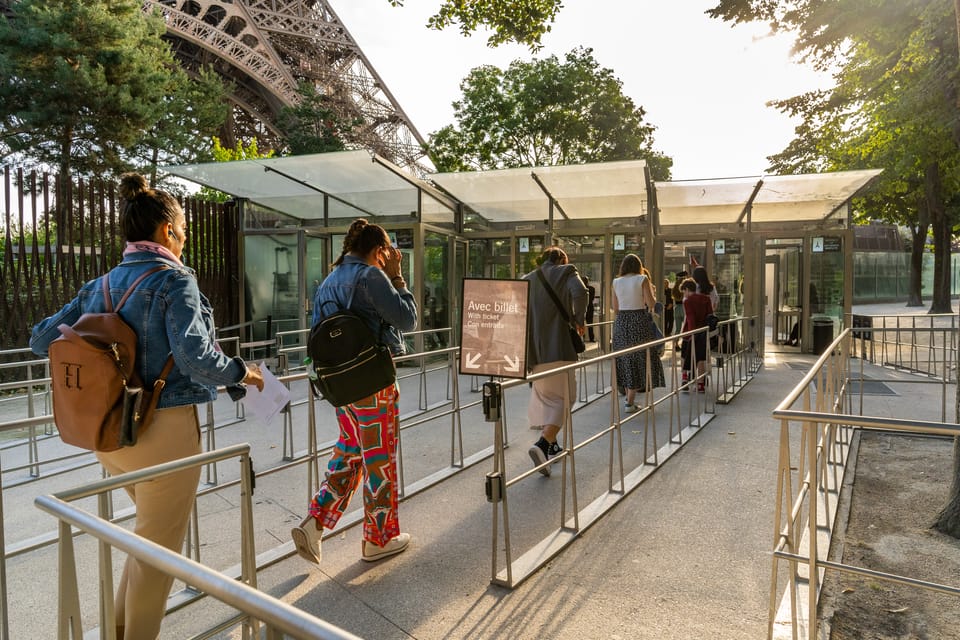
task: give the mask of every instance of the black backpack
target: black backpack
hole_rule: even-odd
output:
[[[308,340],[307,351],[310,361],[308,374],[315,390],[333,405],[338,407],[353,403],[373,395],[396,381],[396,370],[390,351],[370,329],[361,317],[349,310],[356,290],[355,286],[345,308],[341,308],[334,300],[321,303],[321,315],[326,305],[333,305],[337,311],[325,317],[312,328]]]

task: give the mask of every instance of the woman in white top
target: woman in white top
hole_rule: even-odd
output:
[[[619,274],[613,281],[613,308],[616,315],[613,330],[613,350],[621,350],[656,339],[654,320],[651,311],[656,303],[655,291],[638,256],[629,253],[622,262]],[[616,359],[617,382],[625,391],[625,411],[630,414],[638,409],[634,401],[637,392],[665,386],[665,378],[659,354],[654,350],[641,350]],[[648,353],[650,361],[649,372],[647,366]]]

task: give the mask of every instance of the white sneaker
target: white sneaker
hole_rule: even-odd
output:
[[[401,533],[389,541],[382,547],[375,545],[364,540],[362,544],[362,558],[364,561],[371,562],[386,558],[402,552],[408,547],[411,537],[409,533]]]
[[[312,516],[308,515],[299,525],[291,530],[291,536],[293,540],[298,554],[303,558],[309,562],[319,565],[321,560],[322,527],[317,519]]]
[[[629,403],[625,403],[624,408],[624,412],[630,414],[628,413],[632,413],[637,412],[638,408],[635,404]]]

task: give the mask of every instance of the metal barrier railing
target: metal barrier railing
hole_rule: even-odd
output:
[[[494,465],[486,480],[488,501],[492,503],[492,540],[491,583],[515,588],[575,539],[601,516],[612,508],[676,452],[693,435],[713,417],[714,405],[719,391],[714,384],[712,393],[691,393],[699,384],[708,382],[711,373],[694,374],[686,384],[680,378],[680,356],[675,349],[669,359],[668,390],[661,396],[655,396],[651,382],[651,363],[657,349],[679,338],[691,338],[698,333],[707,333],[707,328],[703,328],[577,362],[528,376],[525,380],[511,380],[494,387],[498,396],[505,390],[543,378],[596,366],[609,368],[612,385],[616,385],[615,358],[636,352],[644,353],[647,359],[647,389],[637,394],[638,411],[621,417],[619,395],[610,393],[610,422],[597,428],[581,442],[575,442],[573,428],[573,399],[568,397],[569,389],[564,384],[565,410],[558,441],[564,450],[555,458],[508,479],[506,461],[506,415],[501,413],[487,418],[494,423]],[[559,527],[517,557],[512,546],[509,512],[509,489],[537,474],[542,466],[556,464],[557,459],[561,465],[561,497]],[[604,439],[608,442],[607,461],[603,470],[594,465],[590,476],[607,475],[606,490],[581,509],[578,491],[577,452]],[[643,440],[641,464],[630,470],[625,470],[622,431],[623,425],[642,420]],[[658,410],[667,414],[669,422],[667,442],[659,446],[657,430]],[[687,425],[682,425],[680,396],[688,392]],[[743,380],[738,380],[734,393],[753,375],[747,372]],[[504,567],[499,569],[499,550],[502,546],[504,554]],[[744,357],[739,350],[731,355],[731,362]],[[567,511],[568,493],[571,502],[570,518]],[[711,359],[707,339],[707,361]],[[734,324],[748,319],[730,320]],[[502,533],[499,518],[503,518]]]
[[[852,328],[854,340],[851,353],[869,362],[898,370],[937,377],[949,382],[955,379],[957,365],[956,356],[958,345],[958,316],[953,314],[873,315],[849,314],[845,325]]]
[[[460,417],[462,409],[479,406],[480,400],[460,406],[459,377],[448,373],[456,371],[459,348],[452,347],[430,353],[431,357],[446,358],[447,378],[452,389],[450,402],[427,413],[417,411],[412,417],[409,412],[401,416],[401,432],[406,433],[420,425],[450,418],[450,449],[446,465],[410,482],[406,482],[402,438],[398,433],[398,474],[399,494],[403,500],[493,455],[493,445],[474,451],[465,450]],[[318,444],[316,405],[319,400],[307,392],[307,398],[300,405],[306,405],[306,449],[289,461],[258,472],[255,477],[260,478],[288,471],[296,466],[305,465],[307,470],[306,497],[304,505],[319,488],[321,459],[330,454],[335,440]],[[56,533],[44,533],[8,546],[5,541],[5,527],[0,526],[0,547],[3,551],[0,561],[0,638],[8,640],[8,584],[5,567],[8,560],[47,548],[57,542]],[[216,430],[223,426],[215,424],[213,402],[198,408],[201,419],[207,414],[206,424],[201,423],[201,434],[207,451],[216,450]],[[216,471],[218,461],[205,462],[209,487],[198,491],[198,497],[239,485],[240,479],[221,482]],[[64,473],[99,464],[90,452],[77,450],[75,454],[52,457],[39,463],[44,465],[82,457],[85,462],[43,476],[48,478],[57,473]],[[0,424],[0,433],[31,429],[53,422],[50,414]],[[256,556],[256,568],[260,569],[295,553],[292,543],[287,543]],[[196,514],[188,527],[187,555],[198,559],[201,546]],[[112,496],[107,495],[105,511],[114,522],[121,522],[135,516],[132,508],[115,513]],[[168,606],[179,607],[202,596],[191,590],[186,589],[171,595]],[[307,389],[307,373],[301,372],[279,378],[286,386],[301,385]],[[357,523],[362,519],[362,513],[347,513],[331,535]],[[4,522],[3,509],[4,474],[23,467],[3,468],[0,464],[0,522]],[[399,363],[418,358],[422,354],[412,354],[395,359]],[[54,437],[49,442],[63,449],[71,449]]]
[[[853,414],[850,383],[857,379],[850,375],[850,359],[855,350],[853,329],[845,329],[831,344],[801,381],[773,411],[773,418],[780,420],[780,439],[774,523],[775,536],[768,613],[768,638],[818,638],[818,600],[825,570],[853,573],[960,596],[960,587],[948,586],[828,560],[825,555],[829,550],[853,435],[859,429],[960,437],[960,424],[862,415],[862,394],[859,415]],[[785,592],[778,597],[778,586],[781,581],[780,566],[784,561],[790,565]],[[800,428],[799,442],[791,429],[795,424]],[[942,384],[937,380],[929,380],[933,384]]]
[[[426,412],[407,412],[401,418],[401,432],[406,433],[420,425],[450,418],[450,437],[449,460],[445,466],[410,481],[406,480],[402,438],[398,437],[398,477],[401,497],[405,499],[495,454],[495,444],[473,451],[465,450],[461,419],[462,411],[479,408],[480,398],[472,402],[461,402],[457,361],[460,349],[451,347],[423,354],[412,354],[397,359],[398,364],[425,356],[446,359],[445,373],[435,369],[426,371],[426,377],[432,377],[431,389],[439,388],[438,378],[445,376],[449,390],[450,402]],[[681,427],[682,413],[676,393],[680,386],[678,376],[679,358],[674,352],[669,367],[673,392],[669,397],[656,399],[650,393],[642,410],[621,420],[617,416],[618,424],[645,422],[653,427],[644,443],[644,459],[649,458],[654,466],[660,464],[661,449],[657,442],[655,409],[660,406],[661,416],[668,407],[669,425],[668,447],[681,445],[686,435]],[[289,413],[306,406],[306,449],[290,460],[257,473],[257,478],[283,472],[300,465],[307,466],[306,501],[319,489],[321,458],[328,454],[335,442],[317,443],[316,398],[287,408]],[[0,612],[6,629],[7,613],[7,595],[6,563],[10,558],[42,549],[56,543],[56,534],[42,535],[8,547],[4,541],[4,531],[0,526],[0,546],[4,551],[0,561]],[[688,424],[700,426],[706,423],[720,389],[711,387],[711,393],[693,396],[686,413]],[[292,543],[288,542],[256,556],[255,567],[260,569],[295,553]],[[598,370],[598,379],[614,380],[612,353],[577,364],[586,371],[591,367]],[[201,425],[207,451],[216,450],[216,430],[225,425],[215,423],[213,403],[208,403],[206,423]],[[211,486],[198,492],[198,496],[238,485],[241,479],[221,483],[216,474],[217,461],[205,462]],[[46,416],[0,424],[0,432],[51,423],[52,416]],[[198,559],[201,543],[195,515],[188,530],[187,555]],[[172,594],[169,605],[179,607],[202,596],[191,589]],[[327,535],[333,535],[362,521],[362,513],[358,511],[344,515],[336,529]],[[112,501],[108,497],[104,513],[116,523],[133,517],[132,508],[114,514]],[[302,385],[307,388],[306,372],[300,372],[279,377],[288,386]],[[633,487],[632,472],[621,483]],[[90,460],[89,465],[97,464],[90,453],[82,452]],[[418,372],[417,384],[422,386],[424,376]],[[618,405],[618,397],[611,393],[613,405]],[[0,518],[3,512],[2,493],[0,493]],[[236,403],[238,415],[242,412],[242,403]],[[9,470],[0,469],[0,491],[3,474]],[[678,336],[672,336],[660,342],[675,340]],[[201,406],[199,412],[202,420],[205,411]],[[405,376],[406,384],[414,381]],[[4,630],[3,640],[10,637]],[[241,418],[227,423],[239,423]]]
[[[236,445],[226,449],[206,453],[116,476],[70,490],[36,498],[35,505],[59,519],[59,577],[58,581],[59,611],[58,638],[83,638],[73,527],[91,535],[99,541],[99,601],[101,638],[116,639],[116,619],[114,605],[112,548],[118,549],[242,612],[229,621],[229,626],[242,625],[242,637],[246,640],[259,637],[261,621],[267,638],[281,638],[281,633],[297,639],[350,640],[356,636],[257,590],[253,543],[252,480],[248,445]],[[231,458],[239,458],[241,470],[241,577],[238,581],[132,533],[110,522],[104,497],[107,492],[155,479],[171,473]],[[98,495],[99,514],[95,516],[69,504],[74,500]]]

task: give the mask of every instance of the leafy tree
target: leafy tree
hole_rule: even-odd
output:
[[[160,39],[166,29],[159,15],[146,16],[138,0],[22,0],[15,4],[13,17],[0,22],[0,137],[12,153],[23,152],[43,163],[57,167],[62,178],[58,200],[62,216],[66,206],[66,184],[74,173],[89,175],[122,167],[122,150],[133,145],[142,133],[162,117],[173,76],[173,59],[167,44]]]
[[[835,90],[810,102],[798,138],[777,160],[799,162],[817,160],[843,167],[858,160],[886,168],[884,194],[889,206],[908,206],[915,212],[917,230],[925,229],[927,215],[934,231],[934,290],[931,311],[950,311],[949,267],[951,231],[960,214],[960,63],[957,50],[960,39],[960,0],[877,0],[867,3],[857,0],[783,0],[723,0],[708,14],[731,22],[768,21],[774,29],[794,30],[797,35],[796,49],[822,69],[837,67]],[[934,528],[960,539],[960,438],[954,439],[954,479],[947,504],[936,518]],[[800,134],[813,139],[801,140]]]
[[[329,98],[318,91],[314,85],[304,81],[297,89],[302,101],[292,107],[284,107],[278,116],[277,125],[282,132],[285,145],[291,155],[300,155],[345,150],[344,139],[352,129],[362,124],[362,118],[347,122],[342,121],[329,106]]]
[[[647,159],[655,179],[668,179],[673,160],[653,150],[654,126],[644,121],[645,111],[622,93],[622,84],[609,69],[601,68],[589,49],[577,49],[565,55],[563,63],[555,56],[533,61],[515,61],[504,71],[492,65],[474,68],[461,84],[463,98],[453,104],[457,125],[449,125],[430,135],[428,152],[439,171],[454,171],[573,164],[632,159]]]
[[[202,69],[196,78],[189,78],[184,72],[177,70],[172,79],[170,93],[163,97],[165,116],[156,121],[148,130],[144,131],[129,153],[138,170],[149,176],[151,185],[162,186],[163,177],[158,177],[157,170],[159,165],[190,163],[213,159],[209,141],[229,115],[230,105],[227,99],[227,89],[216,72],[210,69]]]
[[[796,33],[796,50],[820,69],[833,69],[836,85],[832,91],[816,95],[810,94],[773,104],[790,113],[802,115],[804,122],[790,146],[782,153],[771,158],[776,168],[807,164],[814,158],[831,169],[877,166],[885,169],[881,185],[870,202],[887,221],[909,224],[916,240],[923,240],[929,220],[934,236],[934,287],[930,312],[950,312],[950,244],[952,229],[960,215],[960,179],[957,168],[960,158],[960,105],[955,0],[878,0],[867,4],[859,0],[837,0],[827,3],[816,0],[723,0],[708,14],[737,22],[756,20],[768,21],[773,28]],[[920,273],[912,273],[911,303],[920,302]],[[919,243],[914,243],[913,265],[920,265]]]
[[[437,13],[428,20],[428,27],[439,30],[459,23],[461,33],[466,36],[481,28],[489,28],[494,32],[488,37],[487,44],[492,47],[511,42],[527,45],[531,50],[538,50],[541,46],[541,37],[551,30],[550,26],[562,6],[562,0],[444,0]],[[391,5],[398,6],[403,4],[403,0],[389,0]]]

